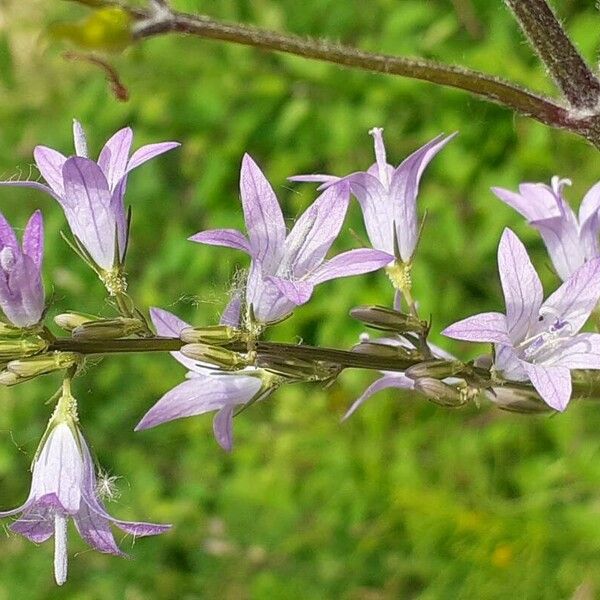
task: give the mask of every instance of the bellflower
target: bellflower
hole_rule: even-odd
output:
[[[233,248],[246,252],[252,259],[246,290],[246,307],[252,307],[253,316],[262,324],[279,320],[291,313],[294,307],[303,304],[309,300],[316,285],[329,280],[374,271],[389,263],[394,257],[386,253],[369,249],[350,250],[325,261],[325,256],[340,232],[347,209],[349,198],[348,184],[344,182],[330,187],[300,217],[288,235],[282,212],[272,187],[251,157],[245,154],[242,163],[240,182],[240,192],[248,237],[235,229],[219,229],[200,232],[188,239],[195,242]]]
[[[34,461],[30,494],[24,504],[12,510],[0,512],[0,518],[21,513],[19,518],[9,528],[36,543],[44,542],[53,535],[55,539],[55,581],[61,586],[67,579],[67,521],[72,518],[80,535],[92,548],[101,552],[124,556],[117,545],[110,528],[111,522],[125,532],[137,537],[159,534],[169,529],[170,525],[123,521],[109,515],[98,495],[94,463],[85,440],[79,429],[76,417],[66,417],[51,420],[49,429]]]
[[[518,193],[500,188],[491,188],[495,195],[526,218],[530,225],[539,231],[545,244],[555,269],[564,281],[588,260],[600,256],[600,246],[598,240],[600,232],[600,182],[593,186],[586,194],[580,206],[578,218],[563,197],[563,187],[572,183],[567,179],[560,179],[556,176],[552,178],[550,186],[540,183],[525,183],[520,185]]]
[[[203,414],[207,412],[217,411],[213,421],[213,429],[216,440],[225,450],[230,451],[233,445],[232,422],[235,410],[239,407],[262,396],[270,388],[263,376],[268,376],[260,369],[248,368],[240,373],[248,374],[225,374],[212,367],[191,359],[178,352],[171,352],[172,356],[188,369],[187,380],[166,393],[144,416],[135,428],[136,431],[150,428],[175,419]],[[169,312],[158,308],[152,308],[150,312],[152,321],[159,336],[178,338],[182,330],[191,326]],[[240,321],[233,316],[238,305],[235,294],[234,299],[224,314],[222,320],[236,325]]]
[[[408,377],[402,373],[390,371],[382,371],[382,376],[370,385],[356,401],[350,407],[343,417],[343,421],[347,419],[359,409],[372,395],[385,389],[393,388],[407,390],[415,390],[415,380]],[[410,344],[401,338],[381,338],[370,341],[373,343],[395,347],[401,347],[409,349],[414,348]],[[430,343],[429,346],[435,358],[454,360],[453,356],[442,349]],[[360,339],[368,340],[368,335]]]
[[[506,315],[494,312],[475,315],[449,326],[442,334],[452,338],[476,342],[495,343],[495,370],[508,380],[519,381],[530,381],[544,401],[551,407],[560,411],[565,409],[571,397],[571,369],[600,369],[600,333],[579,333],[600,298],[600,258],[589,260],[578,269],[544,302],[541,282],[522,243],[510,229],[505,229],[498,250],[498,266],[506,307]]]
[[[325,189],[340,181],[350,182],[351,190],[360,204],[368,237],[373,247],[394,256],[407,264],[411,261],[418,241],[419,223],[416,204],[421,176],[429,163],[434,157],[456,134],[445,137],[441,134],[414,152],[396,167],[389,164],[387,160],[382,128],[373,128],[369,133],[373,136],[376,161],[366,172],[356,172],[342,178],[328,175],[302,175],[290,177],[291,181],[322,182],[320,189]]]
[[[67,157],[55,150],[44,146],[37,146],[34,150],[35,163],[47,184],[34,181],[3,181],[2,185],[31,187],[43,191],[57,200],[63,209],[72,232],[98,268],[104,272],[110,272],[123,261],[128,239],[128,219],[123,200],[129,173],[147,161],[178,146],[178,142],[166,142],[142,146],[130,156],[133,133],[130,127],[119,130],[105,144],[96,162],[89,158],[85,133],[78,122],[74,121],[75,156]]]
[[[43,221],[40,211],[35,211],[27,223],[23,236],[22,245],[20,245],[13,229],[3,215],[0,213],[0,305],[5,315],[12,324],[18,327],[29,327],[38,324],[44,311],[44,293],[41,277],[41,267],[43,255]]]

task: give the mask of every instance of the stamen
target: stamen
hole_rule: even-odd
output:
[[[54,564],[54,571],[56,583],[60,586],[66,582],[67,576],[68,557],[67,554],[67,518],[57,512],[55,515],[55,530],[54,535],[55,541]]]
[[[15,257],[14,252],[11,247],[4,247],[0,252],[0,266],[5,272],[9,272],[13,270],[16,261]]]
[[[373,128],[368,132],[374,139],[374,148],[379,174],[379,178],[382,184],[386,187],[388,186],[388,177],[387,160],[385,148],[383,140],[383,128]]]
[[[73,130],[74,142],[76,154],[78,156],[87,158],[88,156],[87,139],[84,131],[80,123],[76,119],[73,122]]]

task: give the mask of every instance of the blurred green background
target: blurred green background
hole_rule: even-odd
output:
[[[96,599],[347,599],[593,599],[600,593],[600,410],[595,402],[579,402],[556,418],[512,415],[482,407],[449,412],[408,394],[380,393],[343,426],[339,417],[375,375],[348,371],[328,391],[312,385],[289,387],[236,419],[234,453],[226,456],[212,439],[210,416],[187,419],[135,434],[132,427],[161,394],[180,381],[185,371],[168,356],[110,356],[75,382],[82,424],[100,464],[115,480],[119,494],[108,508],[117,517],[174,523],[170,534],[136,541],[116,537],[135,560],[127,561],[89,551],[72,529],[69,582],[63,590],[53,588],[51,541],[38,547],[7,531],[0,550],[0,600],[51,598]],[[114,99],[101,72],[82,61],[66,61],[61,55],[66,47],[45,35],[50,22],[85,16],[85,9],[68,3],[6,0],[0,6],[0,177],[29,174],[33,147],[39,142],[70,153],[72,117],[83,121],[95,152],[116,129],[130,123],[136,132],[135,145],[175,138],[183,147],[148,164],[131,176],[127,197],[134,214],[129,261],[131,292],[141,307],[162,306],[199,325],[216,322],[235,271],[247,265],[241,253],[188,243],[186,237],[204,228],[243,224],[236,185],[241,156],[246,150],[265,168],[290,221],[315,198],[314,186],[286,183],[288,175],[309,172],[346,173],[369,166],[373,159],[369,127],[384,126],[390,162],[396,162],[437,134],[458,130],[461,134],[437,157],[424,178],[419,203],[429,216],[415,268],[415,290],[424,314],[434,314],[434,333],[461,316],[502,307],[494,253],[503,227],[510,226],[525,240],[549,290],[557,285],[538,235],[488,191],[492,185],[514,188],[520,180],[548,181],[554,173],[574,180],[569,195],[575,205],[598,178],[598,153],[581,141],[460,93],[413,81],[359,72],[215,42],[173,37],[150,40],[111,59],[131,93],[127,104]],[[371,0],[368,6],[356,0],[223,0],[219,2],[180,0],[177,7],[304,35],[322,36],[375,51],[423,56],[483,69],[548,92],[552,88],[500,0]],[[31,190],[1,189],[0,210],[19,227],[36,207],[42,207],[47,225],[45,282],[52,316],[68,308],[110,315],[101,286],[58,237],[65,220],[54,201]],[[0,390],[0,507],[20,505],[29,490],[28,467],[51,410],[45,403],[60,383],[56,375],[20,387]],[[354,344],[362,329],[346,315],[354,304],[390,302],[390,287],[383,273],[323,284],[308,305],[272,332],[273,338],[344,347]],[[589,0],[553,2],[585,55],[593,62],[599,48],[600,14]],[[364,233],[357,205],[353,205],[336,249],[354,248]],[[448,342],[435,333],[432,339],[464,358],[482,349]]]

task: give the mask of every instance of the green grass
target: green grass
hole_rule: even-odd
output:
[[[338,419],[374,375],[349,371],[329,390],[307,385],[290,386],[235,420],[236,451],[226,456],[212,439],[210,416],[177,421],[147,432],[132,433],[141,415],[185,373],[168,356],[108,357],[74,383],[83,426],[100,464],[117,479],[120,495],[108,508],[119,517],[175,523],[166,536],[121,543],[134,559],[129,561],[90,552],[72,530],[69,583],[60,593],[52,587],[52,542],[37,547],[13,534],[3,538],[0,555],[0,600],[141,598],[298,599],[536,599],[592,598],[600,593],[600,411],[594,401],[573,405],[566,414],[550,418],[497,413],[483,407],[450,412],[410,395],[381,393],[342,426]],[[460,131],[460,135],[437,157],[424,178],[419,204],[429,215],[415,269],[415,292],[424,314],[434,314],[434,341],[465,358],[482,349],[442,340],[437,332],[454,320],[479,311],[502,308],[494,256],[502,229],[509,225],[526,241],[548,291],[558,284],[538,235],[488,191],[491,185],[514,187],[521,181],[545,181],[555,174],[574,180],[569,195],[575,205],[598,178],[598,153],[581,141],[455,91],[207,41],[172,37],[153,40],[111,59],[131,92],[128,104],[115,101],[100,73],[83,62],[64,62],[61,46],[43,33],[49,22],[85,12],[73,4],[8,1],[0,27],[0,175],[27,174],[37,142],[69,152],[71,118],[83,121],[95,149],[121,125],[133,125],[137,144],[168,139],[181,140],[182,148],[143,167],[131,177],[127,198],[134,212],[129,265],[131,292],[140,306],[166,307],[198,325],[216,322],[235,270],[247,264],[239,253],[186,243],[186,237],[204,228],[242,225],[237,178],[242,153],[247,151],[265,168],[291,220],[314,199],[314,187],[286,183],[286,176],[307,172],[348,173],[373,162],[369,127],[384,126],[389,158],[395,162],[440,132]],[[305,35],[324,36],[373,50],[424,56],[486,70],[549,92],[551,87],[501,2],[471,1],[483,33],[475,40],[464,30],[449,1],[374,0],[366,11],[363,3],[326,0],[181,1],[178,7]],[[34,191],[2,189],[0,209],[16,225],[41,206],[47,223],[45,283],[51,300],[50,317],[70,308],[109,315],[99,282],[73,256],[57,233],[66,226],[56,203]],[[23,502],[29,487],[28,467],[50,412],[45,403],[60,382],[52,376],[19,387],[0,390],[0,506],[8,508]],[[346,313],[358,303],[389,303],[390,286],[383,274],[324,284],[309,304],[272,332],[274,338],[348,347],[362,330]],[[562,0],[554,3],[590,60],[598,54],[600,15],[588,1]],[[364,236],[359,210],[353,205],[336,249],[348,249],[358,244],[350,229]]]

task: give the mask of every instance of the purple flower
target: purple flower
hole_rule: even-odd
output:
[[[565,280],[588,260],[600,256],[600,247],[598,241],[600,230],[599,210],[600,206],[600,182],[593,186],[585,196],[580,206],[578,218],[565,200],[562,191],[565,185],[571,185],[570,180],[554,176],[550,186],[540,183],[524,183],[519,186],[519,193],[500,188],[492,188],[493,193],[504,202],[513,208],[526,218],[530,224],[540,232],[554,266],[561,279]]]
[[[125,532],[138,537],[163,533],[171,526],[137,522],[129,522],[116,519],[107,513],[98,495],[94,464],[85,440],[74,420],[61,420],[57,423],[50,423],[49,431],[34,462],[31,489],[28,499],[18,508],[0,513],[0,518],[20,513],[20,518],[11,525],[10,529],[38,544],[55,535],[55,581],[61,586],[67,579],[67,520],[72,517],[80,536],[93,548],[101,552],[124,556],[117,546],[110,528],[111,522]]]
[[[394,388],[406,390],[414,390],[415,380],[408,377],[402,373],[389,371],[382,371],[382,376],[370,385],[356,401],[350,407],[343,417],[343,421],[347,419],[352,415],[374,394],[385,389]],[[414,347],[400,337],[396,338],[381,338],[374,340],[369,340],[373,343],[389,346],[406,348],[411,349]],[[435,358],[454,360],[455,357],[438,347],[430,343],[429,346]],[[364,341],[369,339],[365,334],[361,339]],[[453,379],[450,383],[457,381]]]
[[[130,128],[121,129],[108,140],[101,151],[97,161],[92,160],[88,157],[86,136],[80,124],[74,120],[74,135],[76,156],[66,157],[56,150],[43,146],[37,146],[34,150],[34,158],[38,169],[46,181],[47,185],[34,181],[5,181],[0,184],[5,185],[31,187],[46,192],[58,201],[63,209],[72,232],[101,272],[110,272],[122,262],[127,247],[128,235],[128,222],[123,199],[129,173],[143,163],[180,145],[176,142],[167,142],[143,146],[129,156],[133,134]]]
[[[41,277],[41,267],[43,255],[43,220],[40,211],[35,211],[28,222],[23,235],[22,247],[18,242],[15,232],[2,214],[0,214],[0,305],[5,315],[12,324],[18,327],[29,327],[37,324],[41,319],[44,309],[44,293]]]
[[[194,242],[228,247],[244,251],[249,254],[252,260],[246,288],[246,307],[252,307],[253,316],[262,324],[279,320],[291,313],[294,307],[309,301],[315,285],[329,280],[374,271],[389,263],[394,258],[383,252],[367,249],[357,249],[342,253],[329,260],[325,260],[326,255],[339,233],[347,210],[349,193],[347,184],[333,185],[317,199],[297,221],[291,232],[287,234],[282,212],[274,192],[264,175],[250,156],[245,155],[242,162],[240,185],[241,197],[248,237],[235,229],[222,229],[203,231],[189,238]]]
[[[410,263],[418,241],[419,225],[416,204],[421,176],[431,160],[456,134],[445,137],[438,136],[417,150],[396,167],[388,164],[384,145],[382,128],[374,128],[369,132],[374,139],[376,162],[365,172],[356,172],[342,178],[326,175],[301,175],[288,178],[293,181],[323,182],[319,189],[324,189],[340,181],[349,181],[352,192],[360,203],[368,236],[373,248],[383,251],[398,258],[404,263]]]
[[[171,352],[172,356],[188,369],[187,380],[166,393],[144,416],[135,428],[136,431],[150,428],[175,419],[198,415],[213,411],[218,411],[214,418],[213,425],[214,434],[217,441],[225,450],[230,451],[233,445],[232,422],[235,410],[240,406],[257,399],[270,389],[264,378],[269,376],[261,370],[252,368],[242,371],[240,375],[225,374],[212,367],[186,357],[179,352]],[[152,321],[159,336],[177,338],[182,330],[191,326],[169,312],[158,308],[152,308],[150,312]],[[235,309],[230,304],[222,321],[231,319]]]
[[[475,342],[490,342],[495,344],[495,370],[508,380],[531,382],[544,401],[551,407],[560,411],[565,409],[571,397],[571,369],[600,369],[600,333],[579,333],[600,298],[600,259],[592,259],[578,269],[544,302],[542,285],[522,243],[510,229],[505,229],[498,250],[498,266],[506,307],[506,315],[494,312],[478,314],[453,324],[442,333],[448,337]]]

